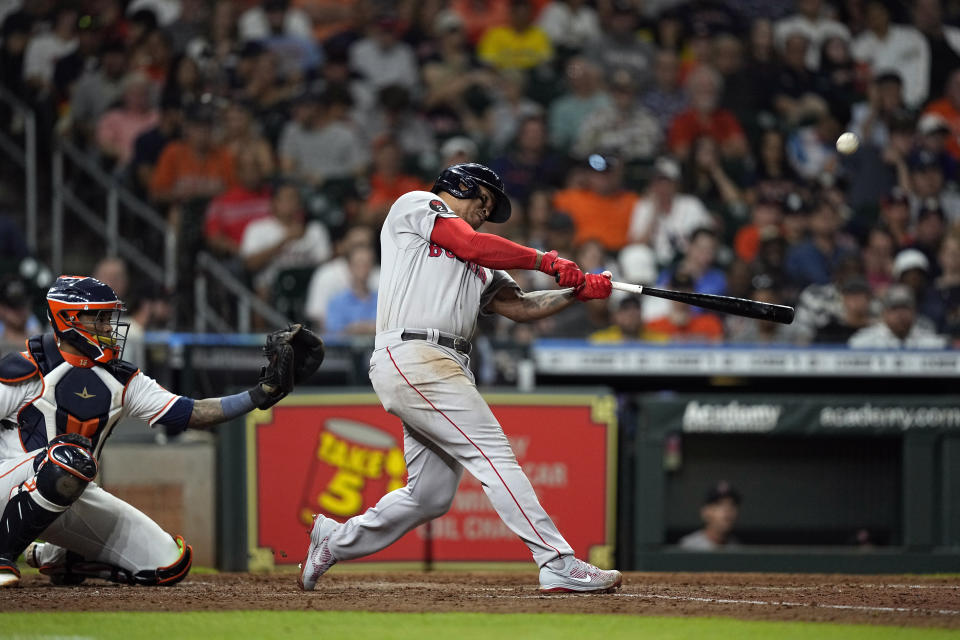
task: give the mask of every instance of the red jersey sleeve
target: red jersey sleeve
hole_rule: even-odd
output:
[[[492,234],[478,233],[466,222],[459,218],[437,216],[430,240],[444,248],[451,251],[459,257],[484,267],[494,269],[535,269],[538,252],[534,249],[520,245],[504,238]]]

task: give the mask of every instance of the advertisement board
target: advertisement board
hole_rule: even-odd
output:
[[[406,484],[401,420],[383,410],[374,393],[292,395],[270,410],[251,413],[247,420],[248,534],[251,570],[300,562],[308,542],[307,533],[314,513],[322,513],[342,522],[374,505],[385,494]],[[616,418],[614,397],[600,394],[511,394],[485,395],[543,505],[577,554],[610,565],[615,527],[616,455]],[[433,561],[530,561],[528,548],[502,523],[477,480],[465,473],[450,511],[427,526],[417,527],[385,550],[363,559],[370,561],[418,561],[424,559],[427,536]]]

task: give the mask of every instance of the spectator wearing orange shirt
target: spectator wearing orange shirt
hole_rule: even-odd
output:
[[[590,239],[598,240],[607,251],[619,251],[627,242],[627,234],[631,218],[640,199],[638,194],[623,188],[622,184],[623,170],[622,163],[618,158],[600,154],[591,154],[587,160],[586,185],[582,188],[568,188],[555,193],[553,204],[555,210],[567,212],[577,226],[574,242],[577,246]]]
[[[746,262],[751,262],[757,257],[761,242],[760,231],[769,227],[779,228],[783,218],[783,211],[781,202],[777,199],[762,193],[758,200],[754,205],[751,212],[751,222],[738,230],[734,239],[734,249],[737,257]]]
[[[183,139],[170,142],[161,153],[150,181],[150,196],[156,201],[163,204],[177,205],[200,199],[208,199],[217,195],[234,183],[234,161],[228,151],[214,142],[212,131],[214,112],[208,104],[196,105],[187,111]]]
[[[360,211],[360,223],[376,228],[381,225],[393,203],[402,195],[411,191],[429,189],[428,185],[418,178],[403,172],[403,152],[396,140],[388,136],[383,136],[374,142],[373,155],[373,171],[369,178],[370,192]]]
[[[510,19],[510,0],[453,0],[450,5],[450,9],[460,16],[467,28],[467,37],[472,44],[476,45],[485,31],[493,27],[507,25]]]
[[[960,110],[960,69],[956,69],[949,76],[944,91],[944,97],[930,103],[923,114],[936,114],[943,118],[949,127],[952,134],[948,139],[946,147],[949,154],[956,160],[960,160]]]
[[[700,65],[689,74],[686,85],[690,100],[690,107],[676,116],[671,123],[668,135],[668,143],[672,152],[680,158],[686,158],[695,139],[701,136],[713,137],[725,158],[742,158],[748,154],[747,140],[740,124],[731,112],[718,106],[722,90],[722,78],[717,72],[704,65]]]
[[[669,313],[646,323],[646,339],[659,342],[718,343],[722,341],[724,336],[723,325],[716,315],[705,312],[694,315],[692,305],[671,301]],[[693,282],[691,276],[678,271],[670,281],[670,288],[679,291],[693,292]]]
[[[311,18],[313,27],[312,31],[314,39],[320,43],[354,29],[363,13],[362,3],[357,0],[293,0],[292,5],[304,11]]]

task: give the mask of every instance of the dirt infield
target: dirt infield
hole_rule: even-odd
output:
[[[960,579],[916,576],[878,576],[714,573],[627,573],[620,593],[594,596],[539,596],[535,571],[528,572],[336,573],[324,577],[312,593],[298,591],[293,573],[192,575],[175,588],[126,587],[92,580],[78,587],[53,587],[43,575],[25,575],[20,588],[0,590],[0,611],[188,611],[227,610],[360,610],[390,612],[495,612],[608,613],[638,615],[723,616],[747,620],[810,621],[960,628]]]

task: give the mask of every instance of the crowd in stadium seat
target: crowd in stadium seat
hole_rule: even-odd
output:
[[[501,175],[514,202],[514,217],[491,231],[578,260],[585,270],[604,270],[637,282],[798,305],[796,325],[780,327],[644,299],[584,305],[531,327],[485,320],[483,330],[497,337],[574,336],[595,339],[791,344],[864,343],[887,326],[886,346],[960,345],[960,26],[960,10],[940,0],[863,0],[399,0],[13,0],[0,4],[0,80],[37,111],[45,145],[52,135],[69,136],[164,215],[191,247],[208,249],[268,301],[324,330],[333,303],[338,325],[351,334],[369,329],[370,296],[376,297],[377,268],[364,260],[394,199],[408,190],[428,188],[441,168],[467,159],[487,163]],[[861,147],[850,155],[838,154],[834,142],[844,130],[857,133]],[[522,287],[551,287],[539,274],[516,273]],[[913,326],[936,338],[917,340]],[[908,307],[916,317],[891,319]]]

